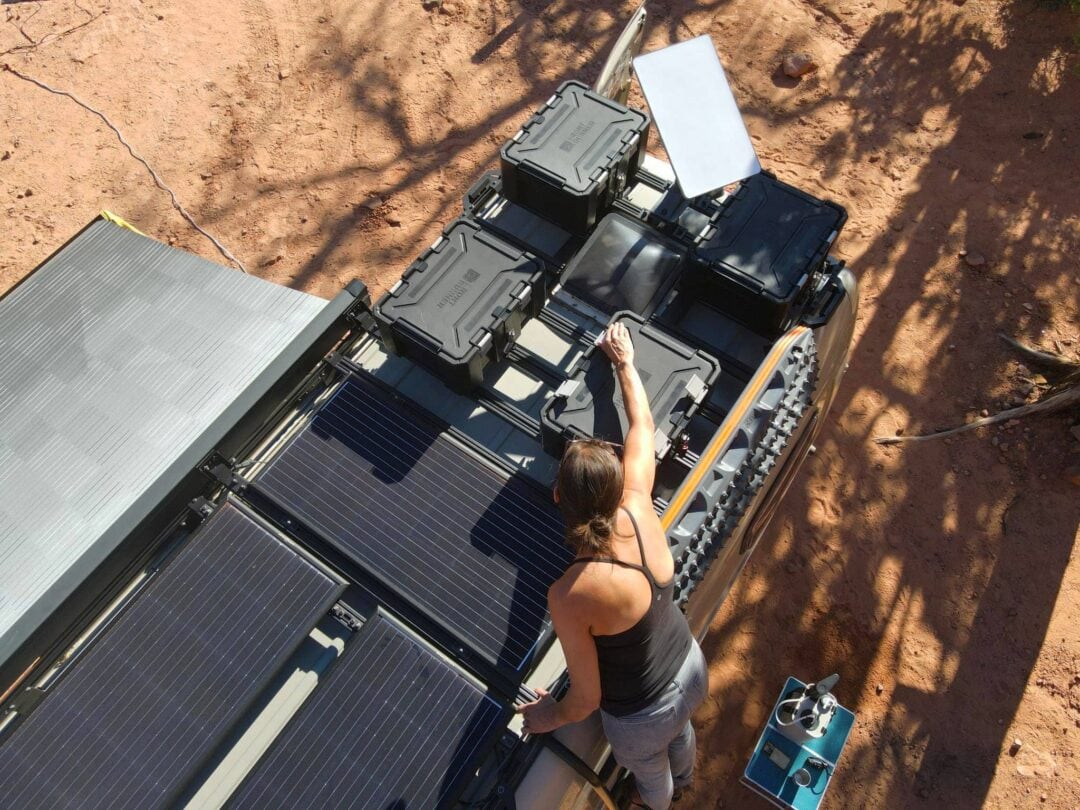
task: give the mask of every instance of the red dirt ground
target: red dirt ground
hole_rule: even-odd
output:
[[[1080,79],[1070,47],[1078,17],[1032,2],[897,0],[710,0],[699,2],[650,2],[649,49],[707,32],[720,50],[763,163],[784,179],[845,204],[852,216],[838,249],[862,281],[863,297],[851,367],[816,452],[712,629],[706,645],[712,672],[712,697],[699,716],[702,778],[682,807],[761,807],[736,781],[775,694],[789,672],[808,679],[840,671],[838,695],[860,718],[826,803],[830,807],[1080,807],[1080,567],[1075,554],[1080,493],[1066,471],[1080,463],[1068,413],[921,445],[886,448],[870,443],[875,435],[932,430],[1028,395],[1025,373],[994,335],[1000,331],[1073,356],[1080,347],[1080,158]],[[0,61],[72,93],[107,113],[198,219],[260,276],[328,297],[356,275],[379,294],[457,211],[461,195],[528,114],[566,77],[594,77],[633,2],[445,0],[440,10],[425,10],[419,0],[346,2],[83,0],[81,8],[101,16],[67,36],[56,35],[90,18],[76,3],[52,0],[2,6]],[[7,224],[0,250],[0,290],[8,288],[105,207],[151,234],[218,261],[214,248],[184,223],[110,131],[71,102],[0,72],[0,184]],[[810,50],[822,68],[799,82],[776,70],[783,53]],[[957,257],[963,248],[983,255],[986,264],[974,268]]]

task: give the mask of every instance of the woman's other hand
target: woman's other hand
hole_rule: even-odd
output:
[[[539,697],[534,701],[517,706],[516,711],[524,715],[523,730],[530,734],[540,734],[549,732],[562,725],[558,718],[557,707],[559,703],[545,690],[537,687],[536,692]]]
[[[621,323],[616,323],[609,326],[605,331],[599,341],[600,348],[616,367],[626,364],[632,365],[634,360],[634,348],[627,328]]]

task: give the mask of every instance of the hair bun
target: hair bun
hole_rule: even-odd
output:
[[[589,531],[593,534],[599,537],[604,538],[608,537],[612,532],[612,520],[609,516],[595,515],[589,520]]]

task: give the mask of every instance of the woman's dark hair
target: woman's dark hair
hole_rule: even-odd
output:
[[[605,442],[594,440],[580,440],[569,443],[565,451],[559,468],[556,484],[559,505],[565,520],[568,543],[576,554],[610,554],[615,515],[623,494],[623,467],[612,446]]]

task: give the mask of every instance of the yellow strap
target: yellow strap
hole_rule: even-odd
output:
[[[106,210],[101,210],[101,216],[102,218],[120,227],[125,228],[133,232],[142,236],[146,236],[146,235],[122,218],[115,214]]]
[[[757,399],[786,352],[799,336],[809,331],[805,326],[796,326],[779,339],[733,407],[666,509],[661,519],[664,529],[668,530],[678,517],[707,471],[711,469],[720,453],[739,425],[744,415]]]

